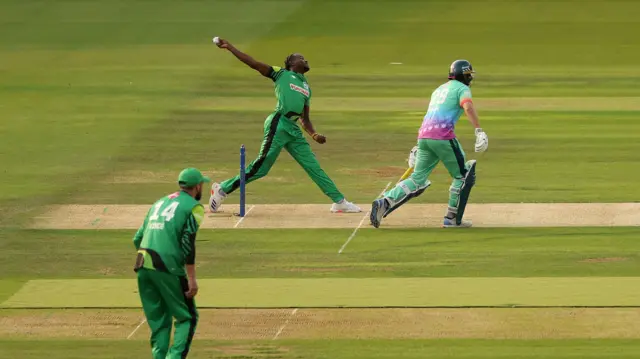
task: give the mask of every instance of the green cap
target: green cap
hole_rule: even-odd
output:
[[[179,175],[178,181],[179,185],[190,187],[197,185],[204,182],[210,182],[210,178],[204,176],[198,169],[194,168],[185,168]]]

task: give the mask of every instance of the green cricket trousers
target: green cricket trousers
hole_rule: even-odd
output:
[[[395,203],[402,201],[408,194],[405,190],[406,187],[411,193],[426,185],[429,176],[437,164],[442,161],[444,165],[453,179],[450,191],[449,204],[450,209],[457,208],[460,190],[464,183],[463,179],[467,172],[465,154],[460,145],[459,141],[455,138],[450,140],[420,139],[418,142],[418,149],[414,172],[409,178],[399,183],[395,187],[384,194],[384,197],[391,199]]]
[[[150,341],[153,359],[182,359],[187,357],[195,331],[198,319],[198,314],[194,299],[186,298],[184,293],[189,290],[187,278],[145,268],[140,268],[137,273],[138,287],[140,297],[146,319],[151,331]],[[175,321],[174,341],[173,346],[169,347],[172,327],[174,317]]]
[[[247,184],[267,175],[283,148],[289,153],[323,192],[335,203],[342,201],[344,196],[321,167],[304,136],[300,128],[295,121],[288,119],[279,112],[275,112],[268,116],[264,124],[264,137],[258,158],[247,166],[245,179]],[[227,194],[232,193],[240,186],[240,175],[221,182],[221,189]]]

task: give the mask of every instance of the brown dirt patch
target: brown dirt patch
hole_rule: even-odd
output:
[[[379,178],[400,178],[404,173],[408,167],[395,166],[386,166],[384,167],[373,168],[363,169],[352,169],[340,170],[343,172],[360,176],[367,176]],[[438,169],[432,170],[432,174],[438,173]]]
[[[284,347],[268,345],[234,345],[213,347],[215,351],[221,354],[226,355],[240,356],[240,358],[249,358],[272,357],[272,355],[283,354],[289,352],[289,349]]]
[[[104,268],[100,268],[99,273],[105,276],[109,276],[118,273],[117,271],[110,267],[102,267]]]
[[[347,271],[351,268],[343,267],[293,267],[285,269],[290,272],[340,272]]]
[[[508,203],[504,204],[470,204],[464,217],[473,221],[475,227],[556,227],[579,226],[640,226],[640,203]],[[339,214],[330,213],[328,204],[266,204],[247,207],[254,207],[238,226],[239,218],[232,215],[239,210],[237,205],[226,205],[222,207],[223,213],[208,214],[201,228],[347,228],[352,229],[357,227],[367,212]],[[50,207],[45,214],[34,217],[32,228],[63,229],[137,229],[142,221],[148,209],[148,205],[62,205]],[[439,227],[447,204],[407,204],[396,211],[382,222],[382,228]],[[367,211],[369,207],[365,203],[362,210]],[[368,226],[365,218],[364,228]]]
[[[595,309],[401,309],[364,309],[356,310],[335,309],[331,310],[300,310],[280,336],[284,339],[309,339],[314,338],[333,339],[352,338],[397,339],[454,338],[530,339],[555,338],[626,338],[639,336],[632,329],[625,327],[629,317],[636,317],[640,314],[639,310]],[[632,327],[640,327],[633,323]]]
[[[328,273],[348,271],[352,269],[347,267],[295,267],[286,269],[286,271],[293,272],[315,272],[324,273],[322,272]],[[394,268],[390,267],[375,267],[375,271],[380,272],[391,272],[395,270]]]
[[[399,178],[407,169],[407,167],[395,166],[386,166],[382,167],[361,169],[344,169],[340,172],[361,176],[366,176],[382,178]]]
[[[19,337],[38,338],[61,337],[86,338],[122,338],[126,336],[125,332],[133,330],[139,323],[142,315],[140,311],[122,310],[88,310],[80,311],[76,310],[40,311],[33,311],[21,310],[19,311],[3,311],[0,317],[0,337]]]
[[[177,180],[178,172],[174,171],[167,171],[163,172],[153,171],[125,171],[104,177],[101,182],[107,184],[138,184],[161,183],[173,183]],[[279,176],[268,176],[261,180],[262,182],[281,183],[291,183],[295,182],[295,178],[291,177],[291,178]],[[227,171],[206,171],[204,174],[215,180],[220,178],[224,179],[228,177],[237,174]]]
[[[262,177],[261,182],[272,183],[281,183],[279,184],[288,183],[293,183],[297,182],[296,177],[289,177],[271,176],[267,176],[263,178]]]
[[[111,184],[134,184],[157,183],[175,183],[179,172],[173,171],[137,171],[129,171],[119,172],[112,175],[108,175],[103,178],[101,182]],[[209,171],[204,174],[212,178],[225,177],[229,175],[229,173],[225,171]]]
[[[600,263],[615,262],[619,262],[628,260],[628,258],[624,257],[604,257],[602,258],[591,258],[580,261],[580,262],[589,263]]]
[[[248,355],[252,354],[252,346],[246,345],[233,345],[231,346],[224,346],[216,347],[215,350],[221,352],[222,354],[229,355]]]
[[[271,340],[282,327],[278,339],[410,339],[455,338],[500,339],[640,338],[640,308],[595,308],[573,309],[566,308],[516,309],[411,309],[299,309],[293,316],[291,309],[200,309],[200,320],[196,335],[197,339],[224,340]],[[15,310],[0,312],[0,338],[10,337],[39,338],[90,338],[125,339],[140,322],[142,315],[140,310],[88,310],[38,311]],[[231,345],[215,347],[215,351],[231,355],[246,355],[269,351],[269,348]],[[148,327],[145,323],[131,339],[146,340],[149,334]]]
[[[288,321],[277,339],[422,339],[445,338],[512,339],[547,339],[592,338],[640,338],[640,309],[634,309],[430,309],[300,309],[292,316],[289,309],[265,316],[264,311],[244,310],[207,311],[201,317],[198,339],[270,339]],[[147,333],[139,333],[140,337],[147,337]]]

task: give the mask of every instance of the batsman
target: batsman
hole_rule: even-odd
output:
[[[295,53],[288,56],[284,62],[284,68],[273,66],[257,61],[248,55],[235,48],[230,42],[217,38],[213,40],[219,48],[226,49],[242,62],[274,82],[276,96],[278,100],[275,110],[266,119],[264,126],[264,136],[259,156],[246,168],[246,180],[247,184],[267,175],[283,148],[293,157],[322,191],[328,197],[333,201],[331,212],[360,212],[361,208],[348,201],[321,167],[300,129],[299,122],[302,127],[317,143],[322,144],[326,143],[326,137],[316,132],[310,118],[310,105],[312,93],[305,75],[310,69],[308,62],[301,54]],[[209,202],[209,206],[212,212],[218,211],[222,203],[228,195],[238,189],[241,183],[239,175],[219,183],[213,183]]]
[[[414,171],[408,178],[398,183],[395,187],[373,202],[370,214],[370,223],[378,229],[382,219],[411,199],[421,195],[431,184],[428,177],[441,160],[453,179],[450,189],[448,208],[443,223],[443,227],[471,227],[472,223],[463,219],[465,208],[476,177],[476,160],[466,161],[465,154],[454,132],[455,125],[464,112],[475,128],[475,152],[484,152],[488,147],[488,137],[480,127],[478,116],[473,105],[470,87],[475,71],[468,60],[456,60],[451,64],[448,77],[449,81],[437,88],[432,94],[428,109],[418,133],[417,152],[412,151],[415,161]]]
[[[198,319],[194,298],[198,291],[195,266],[196,248],[195,244],[196,234],[204,217],[204,208],[200,203],[204,184],[211,181],[195,168],[187,168],[182,171],[178,178],[179,191],[168,195],[155,202],[150,209],[142,225],[134,236],[133,242],[138,253],[134,270],[137,274],[138,290],[147,322],[151,330],[150,341],[153,359],[185,359],[189,352]],[[174,318],[175,322],[174,343],[169,349],[170,339]]]

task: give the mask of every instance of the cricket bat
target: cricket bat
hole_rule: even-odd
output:
[[[400,178],[398,181],[399,182],[400,182],[408,178],[413,173],[414,169],[413,167],[409,167]]]

